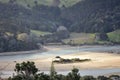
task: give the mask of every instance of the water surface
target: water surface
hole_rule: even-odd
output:
[[[106,52],[115,51],[113,52],[118,51],[120,50],[120,46],[83,46],[79,47],[75,47],[63,48],[59,50],[56,50],[44,52],[29,54],[23,54],[19,55],[21,54],[17,55],[5,56],[0,56],[0,61],[4,60],[2,61],[6,60],[4,61],[8,61],[13,60],[11,61],[23,60],[36,59],[43,58],[52,57],[54,54],[54,56],[58,56],[59,55],[60,56],[66,54],[71,54],[79,52]]]

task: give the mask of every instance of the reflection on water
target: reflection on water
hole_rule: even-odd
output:
[[[52,57],[53,55],[56,56],[59,54],[60,55],[67,54],[71,54],[75,52],[78,52],[78,50],[74,50],[73,48],[73,50],[69,49],[65,50],[63,50],[51,51],[39,53],[27,54],[18,55],[6,56],[0,56],[0,60],[6,60],[4,61],[9,60],[14,60],[12,61],[17,60],[22,60],[20,59],[25,60],[34,59],[43,58]]]

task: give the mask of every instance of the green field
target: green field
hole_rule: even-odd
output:
[[[51,34],[50,32],[46,32],[34,30],[31,30],[31,34],[32,33],[38,36],[42,36],[46,35]]]
[[[81,1],[82,0],[61,0],[61,4],[59,5],[65,5],[67,7],[71,6]]]
[[[109,33],[107,33],[109,40],[110,41],[95,41],[95,34],[89,33],[72,33],[70,34],[70,38],[68,39],[64,39],[63,42],[67,44],[69,43],[74,44],[79,44],[77,45],[82,44],[92,44],[96,43],[101,44],[110,44],[112,42],[116,43],[120,43],[120,30],[117,30]]]
[[[120,43],[120,30],[118,30],[108,33],[108,36],[110,41]]]
[[[68,7],[69,6],[73,5],[82,0],[60,0],[61,2],[60,6],[64,4],[64,5]],[[35,5],[34,2],[35,0],[20,0],[16,0],[18,4],[20,4],[24,6],[27,6],[29,3],[30,6],[34,6]],[[38,1],[38,4],[51,5],[52,5],[52,1],[54,0],[37,0],[35,1]],[[0,0],[2,2],[8,2],[10,0]]]
[[[72,43],[70,44],[86,44],[84,43],[89,44],[93,44],[94,42],[95,34],[89,33],[72,33],[71,32],[70,37],[69,39],[64,39],[63,42],[67,44],[70,42]]]

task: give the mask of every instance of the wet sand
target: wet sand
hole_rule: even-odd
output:
[[[88,59],[91,59],[91,61],[87,62],[78,63],[62,64],[55,64],[56,71],[57,70],[59,71],[64,70],[70,70],[74,67],[81,69],[99,69],[114,68],[120,68],[120,54],[111,54],[106,52],[102,53],[104,52],[100,53],[102,52],[78,52],[76,53],[63,55],[60,57],[69,59],[72,58]],[[51,64],[52,60],[56,59],[54,58],[55,56],[53,55],[52,57],[48,57],[36,59],[30,59],[26,61],[34,61],[36,65],[39,69],[39,70],[44,71],[46,71],[50,69]],[[7,70],[14,70],[14,67],[16,63],[15,61],[0,61],[0,69]],[[46,49],[56,51],[61,49],[64,47],[60,48],[62,47],[46,47]],[[19,63],[25,61],[23,60],[18,60],[17,62]]]

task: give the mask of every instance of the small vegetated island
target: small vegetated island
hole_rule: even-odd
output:
[[[56,56],[56,59],[52,62],[56,63],[61,64],[74,63],[87,62],[92,60],[90,59],[82,59],[78,58],[66,59],[59,56]]]

